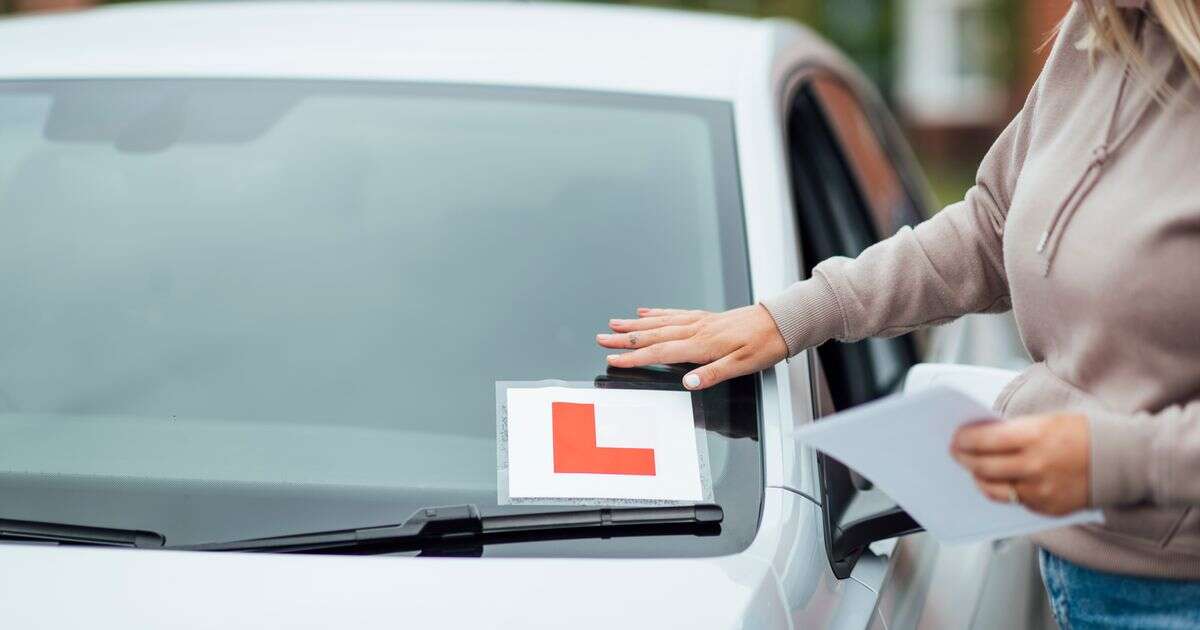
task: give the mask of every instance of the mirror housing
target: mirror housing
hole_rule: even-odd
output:
[[[839,579],[849,578],[858,560],[870,544],[877,541],[918,532],[924,530],[911,516],[878,489],[871,488],[859,489],[852,479],[858,475],[832,457],[817,453],[818,473],[820,477],[824,538],[832,573]]]

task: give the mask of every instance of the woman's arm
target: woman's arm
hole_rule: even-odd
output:
[[[978,168],[975,184],[962,199],[914,228],[907,227],[862,252],[856,259],[837,257],[820,262],[811,277],[762,302],[772,316],[787,343],[789,356],[830,339],[854,341],[873,336],[893,336],[926,326],[944,323],[968,313],[1004,311],[1011,307],[1003,257],[1003,233],[1012,196],[1025,163],[1037,118],[1041,81],[1030,91],[1026,104],[993,144]]]
[[[607,348],[635,350],[608,358],[617,367],[633,367],[655,363],[699,363],[705,365],[685,376],[684,385],[692,389],[707,387],[726,379],[764,369],[784,358],[831,339],[850,341],[876,335],[893,335],[951,320],[967,313],[1005,310],[1010,307],[1003,257],[1002,240],[1008,209],[1035,133],[1042,85],[1071,86],[1086,80],[1064,56],[1078,53],[1069,44],[1072,38],[1060,36],[1042,73],[1022,109],[995,142],[981,164],[975,184],[962,200],[914,228],[904,228],[892,237],[875,244],[853,260],[839,257],[821,262],[809,278],[756,305],[719,313],[665,309],[639,309],[639,319],[610,321],[613,334],[598,335],[598,343]],[[1073,32],[1071,24],[1083,19],[1075,7],[1063,33]]]
[[[1010,200],[1029,142],[1029,122],[1036,100],[1036,87],[1025,107],[1000,136],[983,161],[976,182],[962,202],[952,205],[915,228],[907,228],[865,250],[857,259],[835,257],[818,264],[810,278],[761,303],[721,313],[667,309],[639,309],[639,319],[609,321],[613,334],[598,335],[597,342],[607,348],[635,350],[608,357],[611,366],[634,367],[655,363],[699,363],[705,365],[685,376],[684,385],[692,389],[707,387],[733,377],[764,369],[787,357],[831,339],[850,341],[874,335],[895,335],[926,325],[941,323],[971,312],[1005,310],[1009,307],[1002,252],[1002,232]]]

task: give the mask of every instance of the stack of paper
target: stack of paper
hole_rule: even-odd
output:
[[[1019,505],[993,502],[983,495],[968,472],[953,459],[950,453],[951,439],[956,429],[965,423],[996,418],[993,413],[962,393],[946,387],[935,387],[913,394],[898,394],[826,418],[797,430],[795,439],[832,456],[871,481],[894,500],[939,541],[945,543],[966,543],[1003,538],[1081,523],[1103,521],[1099,510],[1086,510],[1060,518],[1038,515]]]

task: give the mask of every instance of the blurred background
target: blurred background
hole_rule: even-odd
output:
[[[1019,107],[1042,65],[1047,50],[1039,50],[1072,0],[615,0],[613,4],[633,4],[760,17],[778,16],[792,18],[819,31],[846,52],[873,78],[905,128],[942,205],[959,200],[974,178],[974,169],[992,141]],[[103,0],[0,0],[0,14],[73,10],[107,2]]]

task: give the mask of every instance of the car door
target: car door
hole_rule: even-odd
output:
[[[925,218],[931,205],[920,173],[881,104],[833,74],[810,70],[793,87],[787,110],[787,147],[805,277],[819,261],[832,256],[854,257],[875,242]],[[990,544],[944,549],[924,533],[908,537],[889,560],[889,569],[871,586],[880,594],[878,616],[887,626],[965,627],[976,624],[977,613],[994,607],[995,598],[983,598],[985,585],[1017,581],[1004,590],[1012,603],[1027,609],[1036,603],[1029,593],[1028,557],[1020,549],[1004,563],[991,562],[998,548]],[[920,531],[919,525],[883,493],[836,460],[817,454],[826,549],[832,570],[839,579],[848,577],[871,543]],[[899,390],[909,369],[919,361],[929,343],[921,333],[888,338],[873,338],[854,343],[828,342],[809,354],[818,402],[814,418],[862,404]],[[1009,609],[1031,620],[1037,613]]]

